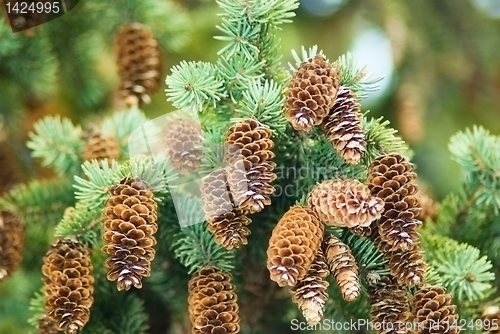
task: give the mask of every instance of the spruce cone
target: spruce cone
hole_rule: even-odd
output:
[[[119,146],[118,142],[115,137],[111,136],[105,135],[99,130],[92,130],[87,136],[84,150],[83,161],[100,160],[107,159],[110,163],[112,159],[113,160],[118,160],[119,156]]]
[[[388,265],[392,275],[397,281],[398,285],[403,286],[411,287],[419,285],[424,282],[425,264],[422,253],[417,244],[413,249],[406,251],[395,249],[389,244],[383,241],[380,237],[376,237],[374,242],[378,249],[382,252],[385,259],[388,260]]]
[[[323,247],[325,255],[330,271],[334,277],[342,293],[343,297],[346,301],[353,301],[360,295],[360,284],[358,278],[358,267],[355,259],[351,252],[350,248],[335,236],[331,235],[323,241]]]
[[[21,217],[17,214],[2,210],[0,213],[0,283],[9,276],[20,266],[23,254],[24,244],[24,227],[21,221]]]
[[[353,228],[359,226],[365,227],[370,225],[373,220],[380,218],[383,208],[383,200],[370,195],[369,190],[366,186],[357,180],[326,180],[314,187],[311,192],[308,201],[310,207],[316,211],[321,221],[326,224],[332,226]]]
[[[204,178],[201,185],[201,191],[204,207],[205,216],[208,222],[208,228],[210,232],[214,234],[216,242],[227,249],[237,248],[248,243],[247,236],[250,235],[250,231],[247,227],[251,222],[244,211],[235,207],[232,195],[228,188],[226,175],[224,170],[216,170]]]
[[[418,205],[418,200],[414,195],[417,191],[417,186],[412,182],[416,179],[416,174],[412,172],[413,166],[401,154],[388,154],[379,157],[373,161],[370,167],[369,182],[369,187],[372,195],[384,200],[385,204],[384,212],[382,216],[378,221],[378,232],[382,240],[386,242],[396,250],[408,251],[412,249],[418,241],[420,235],[415,229],[422,224],[417,218],[421,211]]]
[[[126,177],[121,183],[111,189],[104,213],[105,220],[104,227],[105,232],[103,238],[106,244],[102,249],[109,256],[105,263],[106,267],[110,269],[107,276],[108,280],[117,282],[118,291],[129,290],[132,285],[138,288],[142,287],[141,278],[150,276],[150,266],[155,254],[153,247],[156,243],[154,235],[157,230],[157,205],[154,199],[154,193],[148,189],[146,183]]]
[[[271,279],[276,282],[281,286],[287,285],[292,286],[304,278],[311,266],[315,258],[320,247],[324,232],[324,227],[319,220],[314,212],[307,207],[297,206],[293,206],[285,213],[273,230],[269,243],[267,254],[267,268],[269,269]]]
[[[452,326],[458,319],[458,314],[456,314],[456,306],[452,304],[452,299],[451,295],[447,294],[445,289],[440,286],[425,286],[413,297],[412,304],[412,311],[415,323],[423,325],[418,332],[420,334],[456,334],[460,332],[460,326]]]
[[[120,97],[127,106],[138,106],[141,101],[147,104],[151,102],[151,95],[156,91],[160,84],[161,74],[161,56],[157,41],[149,29],[138,23],[132,23],[121,27],[116,36],[116,47],[118,70],[120,78]]]
[[[357,98],[349,88],[342,86],[339,90],[335,104],[331,109],[327,117],[323,120],[322,127],[326,134],[327,139],[331,142],[339,155],[348,163],[353,165],[358,164],[365,151],[365,134],[362,128],[361,121],[360,105],[357,100]]]
[[[187,119],[178,119],[168,124],[163,133],[163,150],[172,165],[180,174],[184,174],[197,171],[201,165],[202,152],[199,147],[202,143],[201,134],[202,136],[202,130],[200,124],[195,121]]]
[[[390,277],[385,276],[380,279],[379,287],[370,289],[369,294],[369,302],[372,309],[371,313],[372,321],[374,322],[373,327],[377,328],[376,324],[378,324],[381,329],[376,331],[379,334],[406,334],[406,323],[410,316],[407,293],[404,289],[400,288]],[[399,329],[401,325],[402,329]]]
[[[323,316],[325,307],[325,303],[328,299],[328,294],[327,289],[329,284],[325,279],[330,273],[323,251],[320,248],[314,261],[306,275],[302,280],[298,281],[296,285],[290,288],[292,295],[292,299],[299,307],[303,313],[306,321],[314,324],[319,322]]]
[[[230,128],[226,137],[226,150],[225,155],[227,176],[229,185],[234,198],[234,201],[238,208],[253,213],[260,212],[265,206],[271,204],[270,196],[274,193],[275,189],[269,184],[276,179],[276,175],[273,171],[276,164],[270,160],[276,156],[272,151],[274,143],[271,139],[271,131],[256,120],[252,119],[248,119],[235,124]]]
[[[493,334],[500,334],[500,307],[490,306],[486,308],[485,309],[482,315],[482,320],[484,333]],[[497,324],[496,326],[494,325]]]
[[[304,131],[308,131],[315,125],[319,125],[327,115],[330,109],[334,105],[339,85],[339,72],[326,59],[323,55],[319,54],[313,58],[301,64],[294,74],[287,89],[285,107],[285,117],[292,125],[295,130]]]
[[[90,251],[87,247],[80,243],[69,240],[61,240],[51,246],[44,259],[42,270],[44,277],[44,286],[46,297],[45,306],[47,310],[49,318],[55,321],[58,329],[66,334],[74,334],[81,330],[89,320],[90,314],[90,308],[93,303],[94,279],[92,275],[92,267],[90,255]]]
[[[192,325],[192,334],[228,334],[239,333],[240,329],[240,319],[238,314],[239,308],[237,302],[237,296],[235,292],[235,286],[231,283],[232,275],[214,267],[205,267],[194,274],[189,282],[189,296],[188,300],[189,308],[189,314]]]

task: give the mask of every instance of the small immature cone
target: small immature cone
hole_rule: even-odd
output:
[[[270,272],[271,280],[275,281],[281,286],[293,286],[305,277],[313,262],[317,254],[320,247],[324,232],[324,226],[319,220],[315,212],[306,207],[298,206],[293,206],[285,213],[273,230],[269,243],[267,254],[267,267]]]
[[[162,67],[160,50],[156,38],[148,28],[138,23],[131,23],[121,27],[116,36],[116,51],[118,70],[120,78],[120,85],[119,89],[120,97],[127,106],[138,106],[141,101],[147,104],[151,102],[151,96],[158,88],[160,84]]]
[[[48,317],[47,321],[38,325],[51,329],[50,320],[55,321],[58,330],[62,331],[66,334],[75,334],[81,330],[89,320],[90,314],[90,308],[93,303],[94,279],[92,275],[92,266],[89,248],[82,244],[68,239],[64,239],[51,246],[44,259],[44,263],[42,268],[45,294],[46,298],[45,305]]]
[[[86,139],[83,157],[84,161],[99,160],[107,159],[109,161],[118,160],[120,153],[119,145],[118,142],[114,136],[106,135],[100,131],[95,129],[91,130]]]
[[[369,303],[371,307],[371,316],[373,324],[373,328],[381,328],[376,332],[379,334],[406,334],[406,324],[410,317],[410,313],[407,294],[406,290],[398,286],[390,276],[383,276],[379,282],[378,287],[369,289]]]
[[[228,131],[226,138],[226,144],[225,157],[228,182],[235,203],[239,209],[253,213],[260,212],[266,206],[271,204],[271,195],[276,191],[270,184],[276,179],[276,175],[273,171],[276,165],[272,160],[276,156],[273,152],[274,143],[271,138],[272,134],[270,130],[258,121],[253,119],[247,119],[232,126]]]
[[[309,131],[314,125],[320,125],[334,104],[339,86],[339,75],[338,70],[329,63],[323,55],[319,54],[313,58],[301,64],[294,74],[287,89],[285,107],[285,117],[291,124],[295,130],[304,131]]]
[[[332,226],[353,228],[358,226],[365,227],[369,226],[373,220],[380,218],[384,207],[382,199],[370,195],[369,189],[363,184],[357,180],[352,180],[327,180],[315,186],[310,193],[308,201],[309,205],[318,215],[321,221],[326,224]]]
[[[158,228],[157,223],[157,205],[154,198],[154,194],[144,182],[131,178],[125,178],[117,185],[110,189],[110,195],[104,213],[104,236],[105,246],[101,249],[109,256],[105,263],[106,267],[110,269],[107,275],[108,280],[117,282],[117,290],[128,290],[133,286],[137,288],[142,288],[142,277],[150,276],[151,263],[155,256],[155,252],[153,248],[156,244],[155,234]]]
[[[190,280],[188,286],[189,292],[188,303],[190,320],[192,324],[192,334],[235,334],[240,332],[240,319],[238,313],[239,309],[235,287],[231,282],[232,278],[230,274],[218,268],[209,266],[203,268],[194,274]]]
[[[389,244],[385,242],[379,236],[375,238],[374,242],[376,246],[382,253],[384,257],[388,262],[388,264],[391,274],[396,280],[398,284],[403,287],[412,287],[417,286],[423,283],[426,265],[425,265],[423,253],[417,244],[413,249],[405,251],[399,249],[395,249]]]
[[[370,191],[373,196],[383,199],[385,206],[382,216],[377,222],[378,228],[378,232],[382,240],[386,242],[395,250],[410,251],[418,242],[420,235],[416,230],[422,223],[417,218],[421,211],[416,197],[414,196],[417,191],[417,187],[414,182],[416,175],[413,171],[413,165],[402,155],[396,153],[383,155],[374,160],[370,166],[370,170],[368,179]]]
[[[327,138],[333,145],[338,154],[348,163],[354,165],[358,164],[364,154],[366,145],[365,138],[365,134],[362,128],[361,121],[361,108],[356,96],[353,93],[349,87],[341,86],[338,92],[336,102],[329,112],[328,116],[323,120],[322,127],[325,132]]]
[[[481,319],[482,321],[484,333],[493,334],[500,334],[500,308],[496,306],[489,306],[484,309]],[[497,326],[494,326],[496,322]]]
[[[458,314],[456,314],[456,306],[452,304],[452,296],[446,293],[445,288],[440,286],[425,286],[417,292],[413,298],[411,307],[415,324],[423,325],[416,332],[419,334],[455,334],[460,333],[460,326],[453,326],[454,323],[458,325]]]
[[[7,211],[0,210],[0,283],[13,273],[20,266],[23,255],[25,229],[19,214]]]
[[[314,261],[306,275],[302,280],[298,281],[296,285],[290,288],[292,299],[300,308],[307,322],[317,324],[322,319],[325,307],[325,304],[328,299],[328,294],[327,289],[329,284],[325,279],[330,273],[323,251],[320,248]]]
[[[361,290],[358,275],[358,267],[355,259],[349,247],[336,237],[331,235],[326,237],[323,243],[323,247],[325,255],[330,271],[334,277],[342,293],[343,297],[346,301],[354,301],[359,295]]]
[[[203,202],[203,208],[208,224],[208,229],[215,237],[216,242],[227,249],[237,248],[248,243],[247,236],[251,234],[247,226],[252,222],[246,215],[246,212],[236,207],[235,207],[233,198],[228,186],[226,174],[224,170],[215,170],[203,179],[201,185],[201,191]]]
[[[177,119],[168,124],[163,132],[162,141],[162,148],[173,168],[177,170],[180,174],[184,174],[197,171],[200,167],[202,156],[202,152],[199,147],[202,143],[202,132],[201,125],[196,121],[188,119]]]

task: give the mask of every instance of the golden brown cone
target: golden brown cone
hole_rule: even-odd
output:
[[[189,315],[192,325],[192,334],[232,334],[239,333],[240,329],[240,319],[238,313],[239,309],[235,287],[231,282],[232,278],[230,274],[218,268],[209,266],[203,268],[194,274],[190,280],[188,285],[189,293],[188,301],[189,307]]]
[[[330,273],[324,253],[320,248],[314,261],[306,275],[302,280],[298,281],[296,285],[290,288],[292,299],[299,307],[303,314],[307,322],[315,324],[322,320],[325,307],[325,304],[328,299],[328,294],[327,289],[329,284],[325,279]]]
[[[17,213],[1,210],[0,211],[0,284],[8,277],[20,266],[22,260],[24,247],[25,231],[21,216]]]
[[[201,125],[196,121],[188,119],[177,119],[168,124],[163,132],[162,143],[163,151],[174,169],[178,171],[181,174],[185,174],[191,172],[196,172],[200,167],[202,156],[202,152],[200,147],[202,143],[202,132]]]
[[[126,178],[109,190],[110,196],[106,204],[104,215],[105,221],[103,238],[106,245],[101,249],[109,256],[105,263],[106,267],[110,269],[107,276],[108,280],[117,282],[117,290],[128,290],[133,286],[137,288],[142,288],[142,277],[150,277],[151,263],[155,256],[155,250],[156,240],[154,235],[157,231],[157,205],[155,201],[154,194],[146,183],[137,179]]]
[[[334,277],[345,300],[348,301],[353,301],[358,297],[361,291],[358,275],[359,270],[355,259],[349,247],[339,239],[331,234],[323,242],[323,247],[327,263],[330,271]]]
[[[323,224],[319,220],[315,212],[306,207],[300,206],[293,206],[285,213],[273,230],[269,243],[267,254],[268,259],[267,264],[271,279],[276,282],[281,286],[293,286],[305,277],[313,262],[320,247],[324,232]]]
[[[308,202],[310,207],[315,211],[322,222],[328,225],[332,226],[353,228],[359,226],[364,227],[368,226],[376,219],[380,218],[384,207],[383,201],[379,198],[370,195],[369,189],[363,184],[357,180],[327,180],[316,185],[312,190],[309,196]]]
[[[93,303],[94,279],[92,275],[92,266],[89,248],[82,244],[68,239],[64,239],[51,246],[44,259],[44,263],[42,268],[45,294],[46,298],[45,305],[48,317],[56,322],[57,329],[67,334],[75,334],[81,330],[89,320],[90,316],[90,308]]]
[[[98,130],[93,130],[87,135],[83,156],[84,161],[99,160],[107,159],[110,163],[113,160],[118,160],[120,153],[119,143],[114,136],[104,134]]]
[[[329,63],[323,55],[319,54],[301,64],[294,74],[287,89],[285,107],[285,117],[291,124],[295,130],[304,131],[309,131],[314,126],[320,124],[327,115],[330,109],[334,105],[339,85],[339,75],[338,70]]]
[[[349,87],[340,86],[336,101],[323,121],[322,126],[327,138],[333,145],[338,154],[348,163],[354,165],[358,164],[364,154],[366,145],[365,138],[365,134],[362,128],[361,121],[361,108],[356,96],[354,95]]]

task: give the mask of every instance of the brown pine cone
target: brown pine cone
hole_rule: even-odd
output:
[[[373,220],[380,218],[382,212],[384,207],[381,199],[370,195],[369,190],[366,186],[357,180],[326,180],[314,187],[310,193],[308,201],[309,205],[318,215],[321,221],[326,224],[332,226],[353,228],[357,226],[369,226]]]
[[[157,40],[149,29],[139,23],[131,23],[121,27],[116,36],[116,49],[118,69],[120,80],[120,85],[119,89],[120,97],[127,106],[138,106],[141,101],[147,104],[151,102],[151,96],[159,87],[161,78],[162,64],[161,55]]]
[[[484,333],[493,334],[500,334],[500,308],[495,306],[489,306],[484,309],[482,316],[482,321]],[[494,325],[497,324],[496,326]]]
[[[372,162],[368,179],[370,184],[369,187],[372,195],[384,200],[385,204],[384,212],[382,216],[377,222],[378,228],[378,232],[381,238],[396,250],[411,250],[419,240],[420,236],[416,229],[422,223],[417,218],[421,211],[416,197],[414,196],[417,191],[417,187],[414,183],[416,175],[413,171],[413,165],[406,160],[406,158],[399,154],[388,154],[379,157]]]
[[[46,315],[38,320],[37,325],[38,333],[41,334],[58,334],[59,332],[57,328],[57,322],[52,319],[48,316]]]
[[[285,107],[285,117],[292,125],[295,130],[304,131],[309,131],[313,126],[321,124],[334,104],[339,86],[339,75],[338,70],[329,63],[323,55],[319,54],[313,58],[301,64],[294,74],[287,89]]]
[[[361,107],[355,96],[349,87],[341,86],[338,92],[336,102],[329,112],[328,116],[323,120],[322,127],[326,134],[327,139],[331,142],[339,155],[348,163],[353,165],[358,164],[364,154],[366,145],[365,138],[365,134],[362,128],[361,121]]]
[[[393,279],[387,276],[383,276],[379,282],[379,287],[369,289],[369,302],[371,306],[371,315],[373,324],[373,328],[381,328],[376,332],[379,334],[406,334],[406,323],[410,317],[410,313],[407,294],[406,290],[398,286]]]
[[[20,215],[16,213],[1,210],[0,213],[0,283],[13,273],[20,266],[23,255],[25,230]]]
[[[388,264],[391,274],[397,281],[398,285],[405,287],[413,287],[422,284],[424,281],[425,268],[426,266],[423,257],[423,252],[419,250],[419,245],[416,245],[413,249],[406,251],[395,249],[389,244],[385,242],[379,236],[375,238],[374,242],[377,247],[382,253],[384,257],[388,262]]]
[[[322,319],[325,307],[325,304],[328,299],[328,294],[327,289],[329,284],[325,279],[330,273],[324,253],[320,248],[314,261],[306,275],[302,280],[298,281],[296,285],[290,288],[292,299],[299,307],[303,313],[306,321],[314,324],[319,322]]]
[[[358,275],[358,267],[355,259],[349,247],[339,239],[331,234],[323,242],[323,247],[325,255],[330,271],[334,277],[345,300],[348,301],[354,301],[359,295],[361,290]]]
[[[235,291],[235,286],[231,283],[232,277],[230,274],[214,267],[205,267],[194,274],[188,284],[189,292],[188,302],[189,306],[189,314],[192,325],[192,334],[228,334],[239,333],[240,329],[240,319],[238,314],[239,308]]]
[[[256,120],[252,119],[247,119],[232,126],[228,131],[226,138],[226,150],[225,155],[227,176],[229,185],[234,201],[238,208],[252,213],[260,212],[265,206],[271,204],[270,196],[274,193],[275,189],[269,184],[276,179],[276,175],[273,171],[276,165],[272,160],[275,156],[273,152],[274,143],[271,139],[272,134],[270,130]]]
[[[363,237],[369,237],[375,232],[373,231],[377,229],[373,221],[370,225],[366,226],[357,226],[348,229],[350,232],[358,236]]]
[[[105,263],[106,267],[110,269],[107,275],[108,280],[117,282],[117,290],[129,290],[132,285],[138,288],[142,287],[141,278],[150,276],[151,261],[155,258],[155,251],[152,247],[157,244],[154,235],[158,229],[157,222],[157,205],[154,198],[154,194],[144,182],[131,178],[126,178],[109,190],[110,196],[106,204],[104,215],[105,220],[104,225],[105,232],[103,236],[106,245],[101,249],[109,256]]]
[[[420,330],[416,333],[423,334],[456,334],[460,332],[460,327],[452,325],[458,320],[458,314],[456,314],[456,306],[452,304],[452,296],[446,293],[445,288],[440,286],[425,286],[414,295],[411,306],[415,324],[421,324]]]
[[[68,239],[64,239],[51,246],[44,259],[42,270],[44,278],[44,288],[46,297],[45,306],[49,317],[56,322],[58,330],[62,331],[66,334],[75,334],[81,330],[89,320],[90,314],[90,308],[93,303],[94,279],[92,275],[92,267],[90,251],[85,245]]]
[[[106,135],[99,131],[100,130],[92,129],[86,138],[86,140],[83,157],[83,161],[100,160],[107,159],[110,163],[112,159],[113,160],[118,160],[120,153],[119,145],[118,142],[114,136]]]
[[[250,231],[247,227],[251,222],[244,211],[235,207],[232,195],[228,187],[225,170],[215,170],[203,179],[201,185],[201,191],[203,202],[203,207],[208,224],[208,230],[214,234],[216,242],[227,249],[237,248],[248,243],[247,236],[250,235]]]
[[[315,212],[306,207],[298,206],[293,206],[287,211],[279,221],[273,231],[269,242],[269,246],[267,252],[267,267],[270,272],[271,280],[275,281],[281,286],[287,285],[292,286],[304,278],[311,266],[315,258],[320,247],[324,232],[324,226],[319,220]]]
[[[199,147],[202,143],[202,132],[201,125],[194,120],[184,119],[177,119],[168,124],[163,132],[162,143],[163,151],[174,169],[176,169],[180,174],[184,174],[197,171],[200,167],[202,156],[202,152]]]

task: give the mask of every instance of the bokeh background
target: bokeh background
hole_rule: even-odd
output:
[[[495,134],[500,134],[500,0],[302,0],[293,23],[285,25],[280,33],[284,65],[292,59],[291,50],[317,45],[331,61],[350,50],[359,64],[367,66],[367,73],[383,77],[380,89],[362,102],[364,112],[369,109],[372,116],[385,116],[412,147],[420,179],[438,200],[451,191],[459,189],[462,177],[457,164],[451,161],[447,146],[451,135],[475,124],[482,125]],[[82,123],[99,118],[118,108],[115,101],[118,78],[113,47],[113,32],[119,24],[127,21],[127,8],[120,8],[122,1],[116,1],[116,11],[109,7],[100,7],[97,0],[80,0],[79,4],[69,13],[40,27],[13,35],[6,20],[0,21],[0,148],[8,153],[0,156],[0,191],[11,182],[50,176],[50,172],[39,165],[30,155],[25,143],[34,122],[46,114],[60,114]],[[214,1],[204,0],[167,1],[151,0],[143,2],[156,14],[144,12],[147,23],[158,37],[164,51],[165,75],[170,67],[184,60],[214,61],[224,42],[212,38],[220,34],[216,27],[222,21],[217,15],[220,10]],[[23,281],[22,273],[0,287],[0,333],[21,333],[26,320],[24,305],[5,309],[1,301],[14,291],[29,300],[33,292]],[[173,109],[164,96],[165,83],[153,97],[152,103],[142,108],[151,119]],[[8,169],[14,170],[15,177],[1,179]]]

